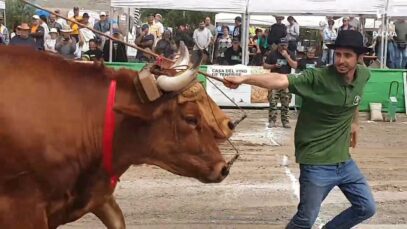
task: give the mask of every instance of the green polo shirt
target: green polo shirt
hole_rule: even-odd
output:
[[[333,66],[319,69],[308,69],[299,74],[288,75],[290,92],[302,97],[303,101],[302,107],[298,119],[295,132],[295,151],[297,163],[315,165],[328,165],[343,162],[351,158],[349,152],[351,126],[355,111],[358,107],[363,93],[363,89],[370,77],[370,71],[365,67],[358,64],[356,72],[356,77],[351,84],[347,84],[342,76],[338,74]]]

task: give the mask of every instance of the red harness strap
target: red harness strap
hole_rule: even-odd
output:
[[[161,66],[162,62],[163,62],[164,58],[161,54],[160,56],[156,57],[156,65]]]
[[[113,140],[115,125],[115,117],[113,109],[115,101],[116,91],[116,81],[112,80],[109,87],[106,110],[105,115],[105,122],[103,136],[103,149],[102,147],[103,155],[103,164],[106,171],[110,177],[110,184],[113,189],[115,188],[118,181],[118,177],[114,174],[113,169]]]

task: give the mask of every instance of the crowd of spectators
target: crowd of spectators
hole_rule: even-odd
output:
[[[89,27],[106,34],[110,34],[117,39],[124,39],[118,27],[113,24],[105,12],[99,13],[99,19],[92,25],[89,20],[89,13],[81,13],[79,7],[73,7],[74,15],[70,19],[82,24],[84,27],[70,22],[51,14],[48,18],[42,15],[33,15],[31,23],[21,23],[10,33],[3,24],[3,19],[0,14],[0,45],[24,45],[49,52],[59,54],[69,59],[78,59],[89,60],[102,59],[109,60],[110,54],[110,42],[106,42],[106,38],[93,32]],[[168,58],[175,58],[178,44],[182,40],[192,51],[192,57],[203,55],[203,64],[210,64],[233,65],[242,63],[242,17],[236,17],[232,30],[228,25],[222,25],[220,32],[212,23],[210,17],[203,18],[194,30],[190,24],[183,24],[173,29],[167,28],[163,23],[163,17],[159,14],[147,16],[146,23],[137,28],[134,41],[135,45]],[[341,25],[336,27],[334,17],[326,17],[326,21],[320,22],[320,38],[322,42],[320,47],[307,47],[312,51],[302,50],[299,54],[298,47],[300,39],[300,25],[293,16],[287,17],[287,24],[283,24],[284,16],[275,16],[276,22],[267,29],[257,28],[248,40],[250,57],[249,65],[262,66],[273,52],[278,48],[282,38],[287,42],[287,49],[292,55],[295,61],[308,58],[308,52],[313,53],[314,58],[318,58],[317,65],[329,65],[334,63],[334,53],[327,45],[334,43],[339,32],[347,30],[361,30],[361,23],[356,17],[343,17]],[[407,57],[406,38],[407,24],[405,19],[394,22],[394,36],[389,34],[388,53],[386,65],[390,68],[406,68]],[[114,41],[112,49],[112,61],[117,62],[128,62],[126,48],[122,43]],[[138,62],[150,62],[154,59],[147,54],[139,51],[134,60]],[[376,51],[373,55],[380,56],[380,37],[378,37],[372,45]],[[60,11],[56,9],[55,13],[59,15]]]

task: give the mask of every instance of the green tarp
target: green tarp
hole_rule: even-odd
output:
[[[389,96],[389,90],[391,82],[396,81],[399,85],[399,90],[397,96],[398,103],[397,108],[397,112],[405,112],[406,110],[405,104],[404,95],[403,73],[407,72],[406,70],[393,70],[371,69],[371,77],[365,89],[362,102],[360,106],[360,111],[369,111],[369,103],[382,103],[383,111],[387,111]],[[144,64],[140,63],[107,63],[107,66],[118,69],[119,68],[127,68],[138,71],[143,68]],[[206,85],[206,80],[204,76],[200,75],[199,74],[198,78],[200,82],[204,85]],[[201,71],[206,72],[208,66],[201,66],[200,69]],[[396,95],[396,89],[395,84],[392,95]]]
[[[403,77],[403,73],[407,72],[406,70],[391,70],[371,69],[371,77],[367,85],[364,90],[364,94],[360,108],[361,111],[369,111],[369,103],[382,103],[383,111],[387,111],[388,104],[389,98],[389,90],[391,82],[396,81],[399,85],[399,90],[397,96],[398,103],[397,108],[397,112],[405,112],[405,103]],[[394,97],[396,94],[396,85],[393,85],[392,94]]]

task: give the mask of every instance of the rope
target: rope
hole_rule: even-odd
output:
[[[247,115],[245,111],[234,101],[228,96],[227,96],[225,92],[224,92],[215,84],[208,78],[206,79],[230,101],[239,109],[242,113],[243,114],[241,118],[233,123],[235,127],[242,121],[247,117]],[[227,170],[229,171],[232,166],[236,160],[240,157],[240,153],[236,146],[228,139],[227,140],[227,141],[231,146],[236,153],[233,158],[229,161],[227,163]],[[226,135],[226,134],[221,127],[221,126],[214,113],[214,108],[213,110],[212,104],[209,99],[210,98],[209,95],[206,90],[204,90],[207,97],[208,103],[210,107],[212,115],[218,127],[222,132],[225,137]]]

